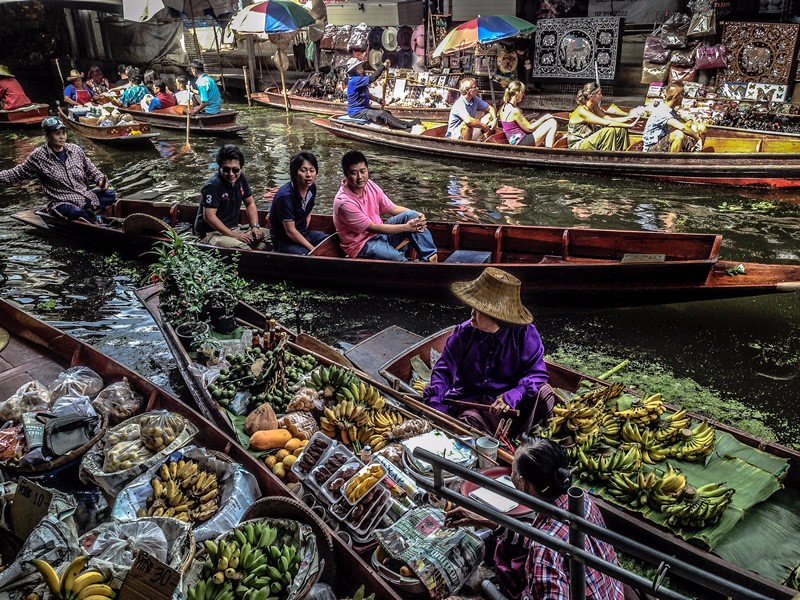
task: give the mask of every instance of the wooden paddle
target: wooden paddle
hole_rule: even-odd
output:
[[[185,152],[191,149],[190,140],[190,126],[191,110],[192,102],[191,95],[187,102],[186,113],[187,116],[186,121],[186,140],[184,145],[180,148],[180,152]]]
[[[385,103],[387,93],[389,73],[389,69],[388,66],[385,70],[384,81],[382,96],[380,104],[382,108],[385,107],[386,101]]]
[[[446,404],[487,412],[492,410],[492,406],[488,404],[484,404],[455,400],[446,398],[442,401]],[[520,412],[519,410],[509,408],[509,410],[499,414],[515,416],[519,416]]]

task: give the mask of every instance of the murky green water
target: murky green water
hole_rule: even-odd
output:
[[[436,162],[359,144],[370,159],[372,176],[396,202],[423,210],[429,218],[481,222],[725,233],[721,255],[732,260],[800,263],[800,194],[727,190],[513,168],[452,161]],[[627,309],[583,310],[533,307],[546,347],[579,354],[588,368],[596,356],[635,359],[642,364],[657,363],[678,376],[690,378],[719,392],[724,401],[736,399],[761,411],[784,443],[799,441],[795,424],[800,377],[782,380],[759,376],[759,370],[780,377],[798,376],[800,365],[800,295],[790,295]],[[167,387],[177,387],[168,354],[158,331],[132,293],[143,271],[139,262],[115,258],[30,231],[9,218],[10,213],[42,203],[38,183],[25,186],[4,188],[0,194],[0,258],[9,279],[0,288],[1,296],[18,300],[35,313],[81,337]],[[467,317],[467,310],[446,298],[436,301],[313,292],[288,284],[271,286],[258,300],[292,325],[299,305],[305,329],[344,348],[393,323],[421,333],[430,333]],[[240,141],[247,157],[246,172],[257,199],[263,204],[288,177],[288,159],[301,148],[315,152],[320,162],[318,211],[329,212],[340,180],[339,158],[350,145],[309,124],[309,115],[290,115],[264,108],[245,109],[243,122],[251,126]],[[194,199],[206,178],[213,173],[213,158],[220,142],[212,138],[192,138],[192,151],[181,153],[182,134],[162,131],[157,152],[116,152],[71,135],[109,177],[121,195],[154,190],[169,198]],[[26,133],[0,133],[0,167],[7,168],[19,162],[42,140],[36,129]]]

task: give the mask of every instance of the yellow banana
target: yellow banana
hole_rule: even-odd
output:
[[[101,596],[107,598],[113,598],[115,594],[112,588],[105,584],[93,584],[84,588],[77,597],[77,600],[85,600],[90,597],[95,596]]]
[[[102,583],[105,579],[104,575],[98,571],[88,571],[81,574],[76,578],[72,587],[69,591],[73,594],[79,594],[85,588],[90,585]]]
[[[90,556],[81,555],[72,560],[63,573],[60,579],[60,588],[62,593],[66,594],[70,593],[74,585],[76,578],[90,560]]]
[[[45,561],[40,559],[31,560],[31,564],[41,573],[50,592],[57,596],[60,595],[61,590],[59,577],[51,565]]]

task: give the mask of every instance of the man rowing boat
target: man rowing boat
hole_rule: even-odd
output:
[[[4,110],[8,111],[17,109],[31,104],[30,100],[13,74],[8,69],[5,65],[0,65],[0,107]]]

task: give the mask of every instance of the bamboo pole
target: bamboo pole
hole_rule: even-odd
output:
[[[252,106],[252,102],[250,92],[248,72],[248,68],[245,66],[243,66],[244,83],[246,99],[250,108]]]
[[[282,65],[277,65],[280,72],[281,85],[284,102],[285,110],[288,116],[289,110],[288,97],[286,89],[285,81],[284,72]]]
[[[382,108],[385,107],[386,101],[385,103],[388,88],[389,70],[388,66],[385,71],[383,90],[382,94],[381,103],[380,103]]]

